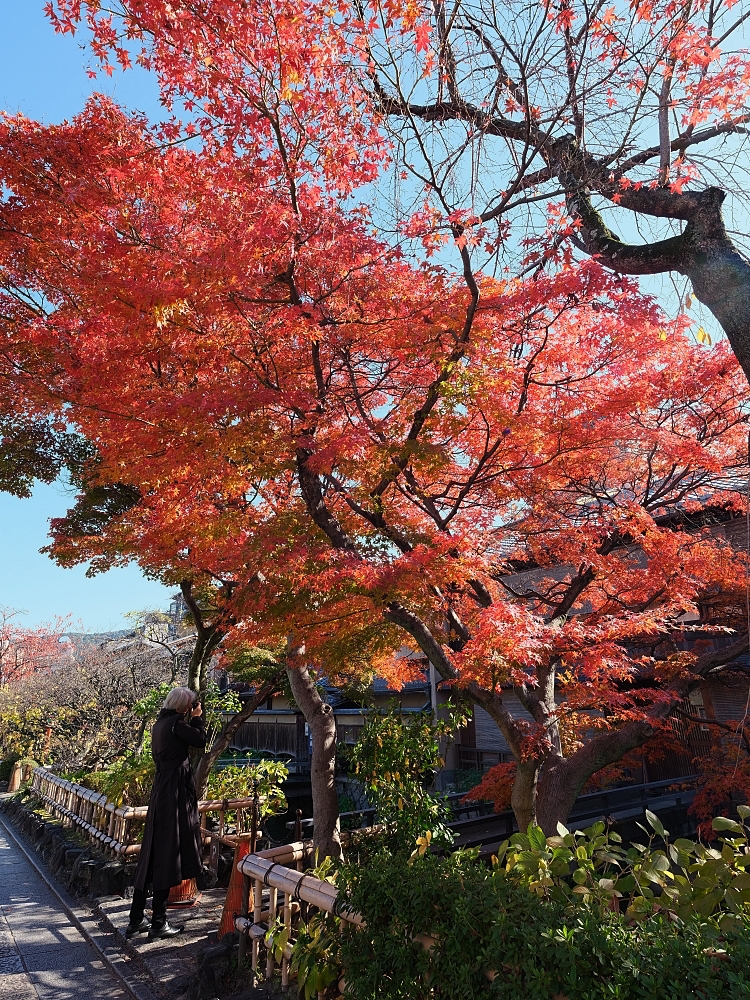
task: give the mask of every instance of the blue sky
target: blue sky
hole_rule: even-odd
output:
[[[92,632],[128,627],[121,615],[126,611],[150,607],[167,607],[170,591],[159,584],[145,579],[136,565],[86,579],[84,567],[61,569],[37,551],[46,543],[48,518],[60,516],[71,504],[71,496],[62,484],[37,487],[31,500],[22,500],[0,493],[0,605],[28,612],[18,620],[29,627],[68,614],[75,625]],[[120,103],[142,111],[157,121],[160,116],[157,86],[147,74],[138,70],[90,80],[86,72],[87,58],[78,38],[56,35],[42,13],[44,0],[0,0],[3,30],[0,34],[0,106],[7,111],[20,113],[51,124],[75,116],[93,91],[104,91]]]

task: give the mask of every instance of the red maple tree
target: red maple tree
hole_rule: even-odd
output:
[[[730,652],[680,652],[668,642],[704,593],[735,585],[738,557],[711,531],[681,531],[674,514],[737,501],[731,476],[744,459],[743,403],[747,385],[725,344],[710,351],[690,342],[686,320],[669,321],[632,283],[593,261],[575,263],[568,241],[582,238],[585,194],[573,154],[565,161],[580,222],[550,204],[545,231],[527,247],[519,273],[482,274],[475,259],[486,233],[428,177],[425,202],[398,225],[425,253],[417,260],[373,228],[372,213],[345,198],[397,154],[383,134],[384,116],[410,110],[388,104],[373,66],[375,28],[344,4],[333,16],[317,5],[126,3],[113,14],[73,1],[57,4],[66,30],[87,10],[98,57],[131,58],[120,29],[146,46],[139,59],[159,75],[165,99],[185,102],[192,119],[156,128],[98,99],[70,124],[43,128],[22,118],[6,118],[0,131],[0,172],[9,196],[0,209],[3,322],[11,404],[21,413],[73,423],[97,449],[82,481],[106,495],[101,517],[58,525],[54,550],[61,561],[93,559],[95,568],[136,557],[145,568],[229,584],[236,640],[277,645],[291,634],[294,649],[335,677],[376,669],[403,679],[410,661],[392,654],[406,643],[423,651],[443,677],[488,709],[518,760],[512,801],[519,821],[555,828],[588,778],[651,738],[673,706]],[[298,656],[289,660],[291,684],[316,733],[318,800],[332,797],[333,723]],[[417,6],[392,9],[383,23],[404,40],[418,26],[420,53],[428,42]],[[461,266],[456,275],[428,259],[447,234]],[[502,699],[510,686],[529,711],[532,723],[512,718]],[[319,847],[336,850],[335,816],[315,825]],[[466,113],[453,97],[442,105],[446,121]],[[527,137],[537,113],[521,106]],[[524,160],[523,190],[531,190],[530,160]],[[669,15],[653,8],[650,25]],[[546,166],[542,185],[559,176]],[[493,254],[509,235],[501,227]]]
[[[69,621],[58,618],[54,623],[42,625],[34,628],[21,626],[17,620],[20,612],[4,607],[0,607],[0,688],[6,687],[37,671],[49,670],[70,655],[70,648],[63,640]]]

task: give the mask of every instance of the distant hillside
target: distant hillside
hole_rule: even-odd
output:
[[[121,630],[102,633],[79,633],[67,632],[66,635],[74,646],[97,646],[109,641],[128,638],[136,636],[132,629]]]

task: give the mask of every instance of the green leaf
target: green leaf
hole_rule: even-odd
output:
[[[557,831],[560,837],[564,837],[568,835],[570,831],[562,823],[558,821],[557,826]]]
[[[527,832],[530,845],[538,851],[543,851],[547,848],[547,843],[545,835],[543,831],[540,827],[530,825]]]
[[[633,900],[629,909],[632,908],[635,912],[642,913],[650,912],[652,908],[652,904],[651,900],[643,896],[636,896]]]
[[[693,908],[697,914],[706,917],[711,916],[719,901],[723,898],[724,894],[723,889],[717,889],[703,897],[693,901]]]
[[[695,850],[695,842],[683,838],[679,838],[674,841],[674,845],[678,850],[687,854],[692,854]]]
[[[744,926],[741,920],[730,914],[724,914],[719,921],[719,926],[724,934],[741,932]]]
[[[669,861],[665,855],[657,852],[651,859],[651,864],[654,869],[660,872],[664,872],[670,870],[670,865]]]
[[[746,805],[738,805],[736,808],[739,815],[743,820],[750,817],[750,806]]]
[[[729,831],[743,834],[744,830],[741,824],[727,817],[719,816],[712,819],[712,828],[717,831]]]
[[[668,834],[657,815],[647,809],[644,813],[649,824],[659,836],[664,837],[668,836]]]
[[[663,884],[663,873],[652,868],[644,867],[641,873],[641,877],[646,879],[651,882],[659,885]],[[641,891],[645,891],[643,887]]]

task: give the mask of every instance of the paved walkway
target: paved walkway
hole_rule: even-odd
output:
[[[69,918],[60,904],[0,825],[0,1000],[133,1000]]]

